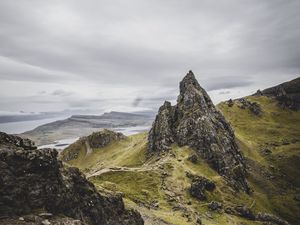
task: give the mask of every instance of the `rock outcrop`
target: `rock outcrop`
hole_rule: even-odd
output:
[[[272,97],[276,98],[279,102],[279,105],[283,107],[284,108],[288,108],[294,110],[299,110],[300,108],[300,79],[299,77],[295,79],[288,82],[283,83],[273,87],[265,89],[262,91],[259,90],[253,95],[258,96],[265,96]]]
[[[37,211],[44,210],[53,214],[58,215],[62,214],[70,218],[78,219],[87,224],[96,225],[115,225],[119,224],[128,225],[142,225],[143,221],[139,213],[133,210],[126,210],[123,202],[121,196],[108,196],[98,193],[93,184],[86,180],[83,174],[76,168],[65,168],[61,161],[57,160],[57,151],[54,149],[38,149],[28,140],[21,139],[17,137],[1,133],[0,140],[0,217],[10,217],[24,215]]]
[[[258,213],[257,217],[256,215],[256,220],[266,222],[270,222],[274,224],[281,225],[288,225],[290,224],[286,221],[278,217],[271,214],[265,213]]]
[[[35,149],[37,149],[34,142],[29,139],[24,138],[24,139],[20,137],[12,135],[7,134],[3,132],[0,132],[0,146],[3,147],[9,147],[13,146],[14,147],[18,147],[22,148],[26,150]]]
[[[245,218],[249,220],[266,222],[266,224],[288,225],[290,224],[286,221],[274,215],[267,213],[258,212],[256,215],[251,209],[244,205],[238,205],[234,207],[226,207],[224,211],[225,211],[225,213],[234,215],[239,216]]]
[[[66,148],[64,150],[61,154],[60,156],[63,161],[67,162],[69,161],[77,158],[82,148],[85,147],[87,155],[91,153],[96,149],[98,148],[102,148],[116,141],[118,141],[126,139],[127,137],[121,133],[112,131],[107,129],[104,129],[98,132],[93,132],[91,135],[82,137],[77,141]]]
[[[256,102],[252,102],[245,98],[241,98],[237,100],[240,104],[238,106],[242,109],[247,109],[253,114],[257,116],[260,116],[262,114],[262,110],[260,105]]]
[[[246,170],[245,161],[236,143],[234,133],[229,124],[224,117],[215,107],[207,93],[198,83],[192,71],[190,71],[180,83],[180,94],[177,100],[177,105],[171,107],[171,103],[166,101],[160,108],[155,120],[149,133],[148,140],[148,154],[150,155],[170,150],[171,144],[175,143],[181,146],[187,145],[191,147],[211,165],[214,169],[231,183],[235,189],[249,192],[249,187],[246,180]]]
[[[222,203],[215,201],[213,201],[208,204],[208,208],[213,211],[220,210],[221,210],[223,206]]]
[[[192,173],[187,173],[186,176],[190,178],[192,181],[191,185],[189,189],[189,192],[191,196],[198,199],[199,200],[204,201],[202,200],[207,200],[206,193],[204,192],[209,191],[211,191],[210,192],[214,190],[216,186],[215,185],[212,181],[204,177],[191,174]]]
[[[119,141],[127,138],[126,137],[126,136],[121,133],[112,131],[107,129],[103,129],[103,130],[99,132],[95,132],[88,136],[83,138],[84,139],[88,142],[91,148],[101,148],[106,146],[111,143],[115,141]]]

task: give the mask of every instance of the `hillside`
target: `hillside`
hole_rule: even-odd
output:
[[[99,131],[100,129],[107,128],[119,131],[125,131],[129,128],[132,130],[137,130],[143,131],[149,128],[153,119],[153,115],[150,113],[146,114],[144,113],[136,114],[138,113],[115,112],[113,111],[99,116],[95,115],[74,115],[69,118],[62,120],[57,121],[42,125],[30,131],[24,132],[20,136],[31,139],[38,145],[45,145],[53,143],[59,140],[72,138],[72,139],[87,135],[95,131]]]
[[[115,225],[119,224],[126,225],[143,225],[144,223],[139,213],[134,210],[129,210],[124,207],[124,203],[120,195],[111,195],[107,193],[99,193],[93,184],[87,180],[84,176],[77,168],[64,166],[61,161],[57,160],[58,152],[54,149],[38,149],[31,140],[26,139],[0,132],[0,206],[0,225],[7,225],[21,224],[26,225],[34,224],[43,225],[58,224],[97,225]]]
[[[147,224],[262,224],[267,221],[274,224],[287,224],[284,220],[288,221],[292,224],[296,224],[300,219],[299,186],[300,144],[299,133],[300,115],[299,111],[283,107],[276,97],[263,94],[220,103],[217,107],[222,113],[230,124],[234,131],[236,145],[229,145],[240,150],[244,160],[246,173],[241,175],[246,179],[250,189],[250,194],[237,190],[230,180],[235,177],[230,173],[223,173],[212,165],[210,160],[196,151],[196,146],[174,141],[177,137],[169,136],[169,142],[165,142],[167,121],[173,121],[169,115],[171,111],[160,110],[161,116],[158,123],[160,127],[157,136],[163,131],[163,138],[154,138],[161,141],[166,148],[159,148],[164,151],[151,153],[148,140],[150,136],[146,133],[129,136],[121,140],[113,141],[103,147],[88,149],[87,145],[77,142],[66,149],[60,156],[65,162],[81,169],[100,191],[106,190],[123,193],[125,202],[129,206],[139,210]],[[197,101],[205,95],[203,91],[188,94],[194,96]],[[76,152],[76,156],[70,160],[66,156]],[[215,114],[208,114],[212,118],[222,118]],[[220,136],[224,132],[228,132],[228,139],[232,134],[228,131],[220,131]],[[187,113],[196,117],[195,110]],[[205,96],[208,108],[212,107]],[[211,153],[217,154],[217,150]],[[181,119],[178,124],[185,120]],[[197,130],[192,128],[192,132]]]

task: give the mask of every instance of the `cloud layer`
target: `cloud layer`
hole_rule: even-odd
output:
[[[74,108],[107,110],[122,108],[157,108],[164,99],[172,100],[176,99],[178,83],[188,70],[192,69],[203,87],[207,89],[215,102],[226,99],[250,94],[259,88],[264,88],[300,76],[300,2],[296,0],[254,0],[230,1],[193,0],[183,1],[133,0],[125,1],[91,0],[87,1],[57,0],[49,1],[29,0],[9,1],[0,1],[0,110],[10,111],[52,111]]]

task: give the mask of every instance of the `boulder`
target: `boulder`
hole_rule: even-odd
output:
[[[234,208],[237,214],[238,215],[247,219],[251,220],[255,220],[255,216],[251,209],[246,206],[237,206]]]
[[[197,199],[202,201],[207,200],[207,198],[205,192],[206,191],[213,191],[215,188],[215,183],[206,178],[201,176],[193,175],[189,173],[187,173],[187,176],[192,179],[192,181],[189,191],[192,197],[197,198]]]
[[[192,154],[192,155],[188,157],[188,160],[194,164],[196,164],[198,161],[198,156],[196,154]]]
[[[245,98],[242,98],[238,99],[238,100],[241,105],[238,106],[242,109],[247,109],[253,114],[257,116],[258,116],[262,115],[262,111],[261,107],[258,103],[254,102],[252,102],[248,100]]]
[[[228,100],[227,104],[230,108],[231,107],[234,105],[234,102],[231,98],[230,100]]]
[[[215,201],[213,201],[208,204],[208,208],[213,211],[220,210],[221,210],[223,206],[222,203]]]

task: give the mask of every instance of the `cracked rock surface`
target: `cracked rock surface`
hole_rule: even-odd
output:
[[[64,167],[61,161],[57,160],[57,151],[54,149],[37,149],[27,140],[22,140],[18,137],[1,133],[0,150],[0,217],[11,217],[25,215],[42,209],[55,215],[62,214],[71,218],[78,219],[87,224],[98,225],[142,225],[144,223],[140,215],[137,211],[125,209],[121,196],[108,196],[98,193],[94,185],[88,181],[82,173],[76,168],[68,168]]]
[[[212,168],[216,170],[221,175],[237,190],[241,190],[246,192],[250,191],[246,178],[246,167],[244,158],[239,149],[235,140],[235,136],[230,124],[226,121],[224,117],[215,107],[207,93],[199,84],[191,70],[180,83],[180,93],[177,100],[177,104],[173,106],[167,101],[161,106],[154,122],[148,136],[148,155],[157,154],[166,151],[170,149],[171,144],[175,143],[181,146],[189,146],[195,150],[197,154],[206,160]]]

